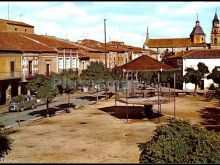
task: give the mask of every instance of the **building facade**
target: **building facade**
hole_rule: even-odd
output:
[[[163,54],[165,51],[172,52],[176,52],[189,50],[198,49],[208,49],[209,47],[209,46],[206,42],[206,35],[203,30],[200,24],[200,22],[197,17],[197,19],[195,23],[195,25],[191,33],[189,38],[173,38],[155,39],[150,39],[148,29],[147,27],[147,32],[146,39],[143,46],[144,48],[153,50],[157,52],[163,56]]]
[[[193,50],[181,52],[178,53],[173,56],[169,57],[170,64],[175,67],[181,69],[182,75],[185,75],[186,73],[186,68],[193,68],[196,70],[198,69],[197,66],[199,62],[201,62],[205,64],[208,67],[210,74],[215,67],[220,67],[220,49],[208,49],[206,50]],[[199,88],[202,90],[207,90],[210,86],[210,85],[214,83],[212,79],[208,79],[206,78],[209,73],[205,75],[205,76],[202,80],[199,85]],[[191,83],[183,83],[182,88],[184,90],[193,90],[195,87],[195,85]]]
[[[34,26],[21,22],[15,21],[10,20],[0,19],[0,32],[3,31],[21,32],[28,33],[34,33]]]

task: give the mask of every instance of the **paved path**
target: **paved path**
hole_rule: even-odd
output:
[[[25,124],[34,120],[45,117],[46,110],[46,106],[42,100],[40,103],[39,101],[37,108],[33,109],[26,110],[22,112],[9,112],[8,110],[8,106],[1,106],[0,119],[0,127],[3,128],[7,128],[14,127]],[[70,98],[70,103],[72,103],[73,104],[75,109],[76,109],[85,105],[92,104],[96,103],[96,94],[82,93],[78,93],[80,94],[72,94]],[[61,112],[63,112],[67,103],[68,97],[67,95],[59,95],[54,99],[52,103],[49,104],[50,112],[52,115]],[[99,98],[101,97],[103,93],[98,93]]]

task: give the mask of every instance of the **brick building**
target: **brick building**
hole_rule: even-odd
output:
[[[0,32],[3,31],[8,31],[21,32],[30,33],[34,33],[34,26],[21,22],[15,21],[10,20],[0,19]]]

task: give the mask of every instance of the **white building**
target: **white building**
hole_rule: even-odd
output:
[[[182,71],[182,74],[185,75],[186,73],[186,68],[194,68],[196,71],[198,68],[197,66],[199,62],[205,63],[204,64],[208,67],[210,74],[215,67],[220,67],[220,49],[208,49],[206,50],[193,50],[180,52],[173,56],[169,58],[171,65],[175,67],[180,67]],[[203,78],[200,84],[199,83],[199,88],[203,90],[209,88],[212,83],[214,83],[212,80],[212,79]],[[191,83],[183,83],[183,90],[193,90],[195,87],[195,85]],[[204,76],[206,77],[208,74]]]

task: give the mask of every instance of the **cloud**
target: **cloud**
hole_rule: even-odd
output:
[[[33,16],[37,18],[40,18],[44,20],[55,21],[60,20],[62,19],[67,20],[67,19],[68,18],[72,16],[77,16],[79,17],[85,15],[85,11],[81,8],[75,5],[71,2],[65,2],[61,5],[57,6],[49,7],[34,14]],[[68,20],[68,21],[72,21],[70,20]]]
[[[17,7],[27,8],[31,7],[32,8],[37,8],[45,6],[48,6],[49,4],[49,2],[41,2],[27,1],[22,1],[18,2],[14,1],[10,2],[9,0],[9,4]]]
[[[207,9],[211,9],[211,8],[215,9],[216,7],[220,7],[220,2],[185,2],[183,3],[174,3],[171,5],[169,5],[169,2],[167,6],[166,7],[163,3],[159,5],[156,11],[158,12],[156,13],[161,15],[164,14],[171,16],[183,16],[192,15],[197,13],[201,13],[207,10]]]
[[[220,6],[220,2],[84,2],[16,2],[10,2],[12,6],[21,10],[15,10],[11,9],[11,15],[17,15],[15,20],[19,21],[20,19],[19,15],[22,10],[23,15],[22,17],[22,21],[35,26],[35,32],[38,34],[45,34],[52,35],[63,38],[67,35],[70,40],[75,41],[86,38],[94,39],[99,41],[104,42],[104,23],[103,19],[106,18],[107,32],[107,40],[122,40],[126,43],[135,45],[136,46],[142,46],[145,39],[147,25],[149,28],[150,34],[150,38],[188,37],[195,24],[196,13],[201,13],[201,24],[204,30],[212,24],[207,23],[208,10],[213,9]],[[0,15],[7,17],[7,13],[5,9],[8,3],[6,2],[0,2]]]

